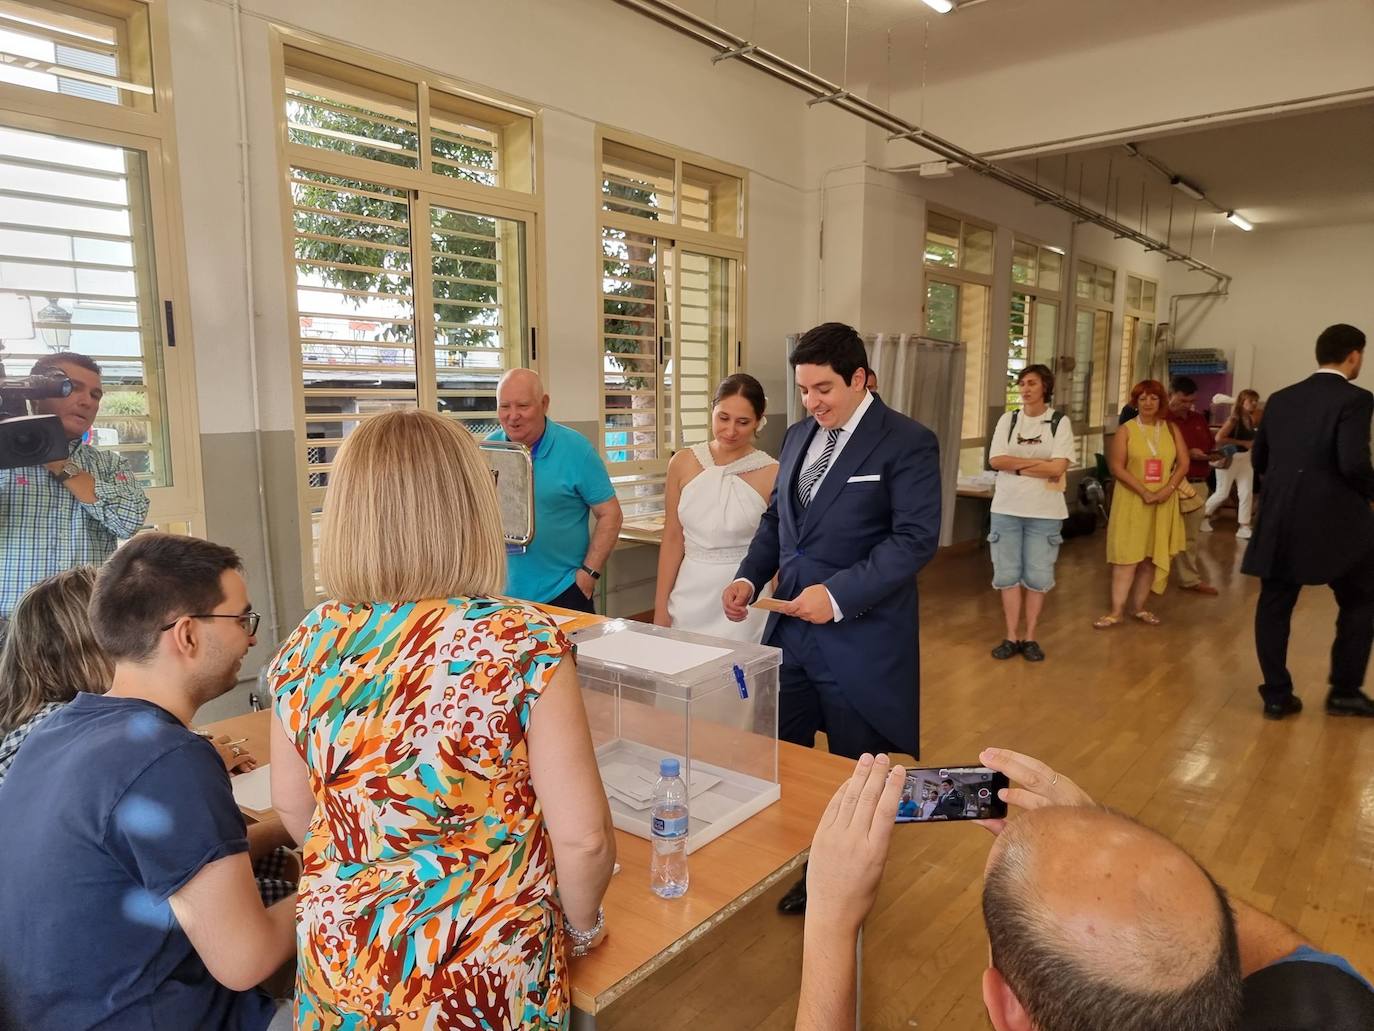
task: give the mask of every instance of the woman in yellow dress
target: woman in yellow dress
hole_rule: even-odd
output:
[[[1107,561],[1112,566],[1111,612],[1095,621],[1094,628],[1107,629],[1123,622],[1129,604],[1129,614],[1147,625],[1159,625],[1160,619],[1144,607],[1149,590],[1161,595],[1165,590],[1172,556],[1185,549],[1185,530],[1180,508],[1181,493],[1187,493],[1188,449],[1177,426],[1163,417],[1165,389],[1158,381],[1148,380],[1139,383],[1131,390],[1131,402],[1139,415],[1121,426],[1109,444],[1108,463],[1116,484],[1113,496],[1107,536]]]

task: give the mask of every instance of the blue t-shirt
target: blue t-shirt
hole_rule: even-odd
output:
[[[0,788],[0,821],[5,843],[0,849],[0,1027],[38,1031],[204,1029],[259,1031],[270,1023],[275,1006],[264,992],[233,992],[213,979],[174,917],[168,899],[209,862],[247,850],[246,826],[233,798],[225,766],[212,746],[159,706],[141,700],[82,694],[40,723],[29,736]]]
[[[592,444],[576,431],[546,419],[544,433],[532,452],[535,504],[534,537],[524,553],[508,555],[507,595],[515,598],[538,603],[553,601],[573,584],[578,569],[584,561],[590,540],[589,508],[614,498],[614,490],[605,466]],[[507,440],[503,430],[496,430],[487,439]]]

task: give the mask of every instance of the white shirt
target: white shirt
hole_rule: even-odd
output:
[[[1327,373],[1337,375],[1348,381],[1346,374],[1337,369],[1329,368],[1320,368],[1315,371],[1321,373]]]
[[[826,471],[813,487],[811,494],[812,500],[818,495],[826,477],[836,464],[844,448],[872,403],[873,395],[865,390],[863,398],[847,422],[841,428],[835,444],[835,449]],[[803,472],[818,460],[825,449],[827,438],[827,430],[818,427],[799,468],[799,472]]]
[[[1004,412],[997,423],[989,443],[988,458],[1005,456],[1042,460],[1066,459],[1072,465],[1075,455],[1074,437],[1068,416],[1062,416],[1052,438],[1050,432],[1054,409],[1047,407],[1039,416],[1030,416],[1023,410],[1019,413],[1014,430],[1010,426],[1012,412]],[[1064,492],[1050,489],[1048,480],[1039,477],[1019,476],[1013,471],[999,470],[990,512],[1028,518],[1063,519],[1068,516]]]
[[[841,427],[830,462],[824,473],[812,488],[811,497],[813,501],[819,493],[822,484],[838,461],[841,453],[873,401],[873,394],[866,390],[863,398],[847,422]],[[819,459],[825,448],[827,439],[827,431],[822,427],[818,427],[799,468],[799,474],[807,469]],[[833,621],[838,622],[843,619],[843,614],[834,597],[827,589],[827,593],[831,604]],[[791,490],[791,484],[784,484],[781,489]],[[740,578],[733,582],[750,582],[745,578]]]

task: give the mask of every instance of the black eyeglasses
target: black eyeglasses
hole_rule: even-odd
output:
[[[224,618],[237,620],[249,636],[255,635],[260,622],[260,614],[251,611],[243,614],[188,614],[173,621],[160,628],[160,633],[172,628],[182,618],[202,619],[207,618]]]

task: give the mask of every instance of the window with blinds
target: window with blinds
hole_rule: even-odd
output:
[[[139,2],[104,2],[92,5],[25,2],[21,0],[0,0],[0,82],[73,98],[152,111],[153,103],[148,7]]]
[[[1012,286],[1006,378],[1006,403],[1008,408],[1020,407],[1019,375],[1030,364],[1043,364],[1054,370],[1057,347],[1063,264],[1063,255],[1058,249],[1017,238],[1013,244],[1011,272]]]
[[[1125,405],[1134,384],[1148,377],[1156,321],[1157,285],[1153,280],[1128,274],[1126,278],[1122,341],[1117,388],[1117,406]]]
[[[88,355],[101,365],[105,393],[92,435],[95,445],[121,453],[144,487],[167,486],[171,481],[166,400],[158,372],[162,337],[149,218],[150,198],[146,155],[140,151],[0,126],[0,287],[0,296],[14,298],[7,329],[0,323],[6,374],[23,377],[42,355],[68,350]]]
[[[711,400],[717,383],[742,360],[741,319],[744,196],[742,175],[666,148],[657,150],[601,133],[601,211],[597,261],[600,273],[599,356],[602,372],[601,448],[628,519],[661,516],[666,463],[676,449],[710,439]]]
[[[532,363],[535,296],[527,249],[536,218],[532,117],[476,99],[403,66],[376,66],[287,44],[282,47],[288,190],[294,283],[293,337],[300,368],[300,456],[303,550],[318,550],[318,515],[338,448],[363,420],[389,409],[422,406],[438,411],[482,438],[498,428],[495,387],[504,371]],[[306,573],[307,593],[317,590],[313,561]]]
[[[989,415],[987,392],[991,289],[995,234],[992,228],[948,212],[928,208],[922,260],[925,274],[924,317],[925,334],[933,338],[961,342],[966,348],[964,383],[963,424],[961,434],[961,474],[974,475],[982,470]]]
[[[180,239],[168,229],[176,223],[178,205],[171,107],[154,104],[154,78],[166,76],[166,55],[153,50],[153,39],[165,38],[166,5],[123,0],[0,0],[0,346],[8,376],[25,376],[40,357],[67,350],[90,356],[101,368],[105,396],[86,442],[120,454],[150,498],[149,524],[203,526],[192,336],[183,305]]]

